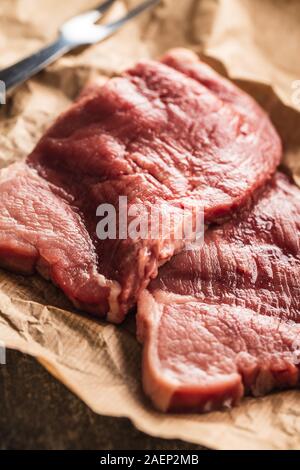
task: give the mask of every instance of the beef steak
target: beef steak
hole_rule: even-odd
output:
[[[167,54],[162,63],[151,61],[142,61],[122,76],[109,80],[102,88],[92,88],[53,124],[24,163],[16,164],[2,171],[0,187],[0,265],[15,271],[29,274],[37,271],[60,287],[78,308],[120,323],[128,310],[134,305],[139,294],[156,275],[158,267],[183,248],[185,240],[175,240],[172,228],[165,238],[98,240],[96,229],[99,219],[96,215],[97,206],[104,203],[113,205],[118,213],[119,196],[127,196],[129,207],[140,202],[148,213],[154,205],[159,212],[174,214],[175,226],[181,226],[183,207],[197,204],[204,208],[205,218],[208,223],[222,218],[238,207],[273,174],[281,158],[280,140],[266,115],[251,98],[199,62],[195,56],[181,50]]]
[[[138,305],[138,333],[140,340],[144,342],[143,365],[143,380],[145,390],[159,409],[177,411],[208,411],[235,404],[245,394],[261,395],[275,389],[299,386],[300,342],[300,190],[290,182],[286,176],[278,173],[252,208],[248,209],[220,227],[207,229],[203,247],[196,251],[184,251],[173,258],[168,264],[161,268],[159,275],[141,296]]]

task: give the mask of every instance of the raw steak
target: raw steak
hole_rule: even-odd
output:
[[[158,267],[183,248],[185,240],[175,239],[174,230],[182,225],[183,208],[196,204],[204,208],[206,222],[211,222],[224,217],[245,202],[249,195],[273,174],[281,158],[280,140],[268,118],[252,99],[199,62],[195,56],[182,51],[175,51],[163,58],[168,65],[153,61],[143,61],[120,77],[109,80],[105,85],[86,94],[55,122],[25,162],[6,169],[2,172],[0,190],[0,265],[18,272],[30,274],[36,271],[59,286],[77,307],[115,322],[121,322],[129,308],[134,305],[139,294],[156,275]],[[131,238],[112,240],[99,240],[96,234],[97,223],[101,220],[96,215],[97,208],[101,203],[112,204],[118,210],[119,196],[127,196],[129,208],[138,203],[143,204],[143,210],[148,214],[155,205],[159,213],[169,212],[174,218],[174,225],[166,236],[153,239]],[[182,72],[174,69],[182,65]]]
[[[157,408],[166,411],[208,411],[236,404],[244,394],[262,395],[272,390],[299,386],[300,340],[300,190],[283,175],[278,172],[256,204],[221,227],[215,227],[207,230],[203,247],[196,251],[185,251],[179,254],[160,270],[159,276],[140,297],[138,308],[138,333],[140,340],[144,342],[143,365],[143,380],[145,392],[150,396]]]

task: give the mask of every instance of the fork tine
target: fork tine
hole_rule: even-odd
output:
[[[109,9],[116,0],[107,0],[103,2],[97,7],[91,9],[97,11],[101,14],[105,13],[105,11]]]
[[[86,21],[86,23],[88,23],[92,24],[99,20],[103,15],[116,1],[117,0],[107,0],[103,2],[99,5],[100,6],[95,7],[90,10],[78,15],[74,17],[69,20],[71,22],[75,20],[78,21]]]
[[[104,27],[107,31],[109,35],[117,30],[130,20],[142,13],[143,11],[153,7],[161,1],[159,0],[146,0],[130,11],[123,17],[116,21],[108,24],[104,25]]]

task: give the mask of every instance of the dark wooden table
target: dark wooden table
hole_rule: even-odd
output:
[[[199,450],[201,447],[178,441],[153,438],[136,430],[128,419],[118,419],[100,416],[95,414],[83,403],[39,365],[35,359],[15,351],[7,351],[7,365],[0,365],[0,401],[1,405],[0,422],[0,449],[91,449],[114,450],[133,450],[137,449],[154,450]]]

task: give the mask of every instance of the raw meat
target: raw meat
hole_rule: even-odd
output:
[[[77,307],[117,323],[121,322],[151,278],[155,278],[158,267],[183,248],[185,241],[175,239],[174,231],[183,224],[183,208],[197,205],[203,207],[207,223],[223,218],[246,201],[255,189],[263,184],[274,172],[281,158],[281,142],[268,118],[252,99],[204,66],[196,58],[183,51],[174,51],[163,59],[168,65],[152,61],[142,61],[122,76],[109,80],[103,87],[92,89],[62,115],[40,141],[25,163],[15,165],[2,171],[0,190],[0,265],[15,271],[29,274],[37,271],[60,287]],[[141,202],[147,215],[154,206],[160,214],[168,212],[174,216],[174,225],[164,237],[107,240],[99,240],[95,231],[100,218],[95,215],[99,204],[112,204],[118,213],[119,196],[128,196],[128,207]],[[174,70],[182,65],[182,72]],[[196,75],[192,79],[191,66]]]
[[[299,386],[300,340],[300,190],[282,174],[278,173],[252,208],[246,209],[224,225],[207,230],[203,247],[196,251],[184,251],[176,256],[160,270],[159,276],[141,296],[138,306],[138,332],[140,340],[144,342],[143,365],[143,380],[145,392],[150,396],[157,408],[166,411],[208,411],[236,404],[244,394],[262,395],[275,389]]]

